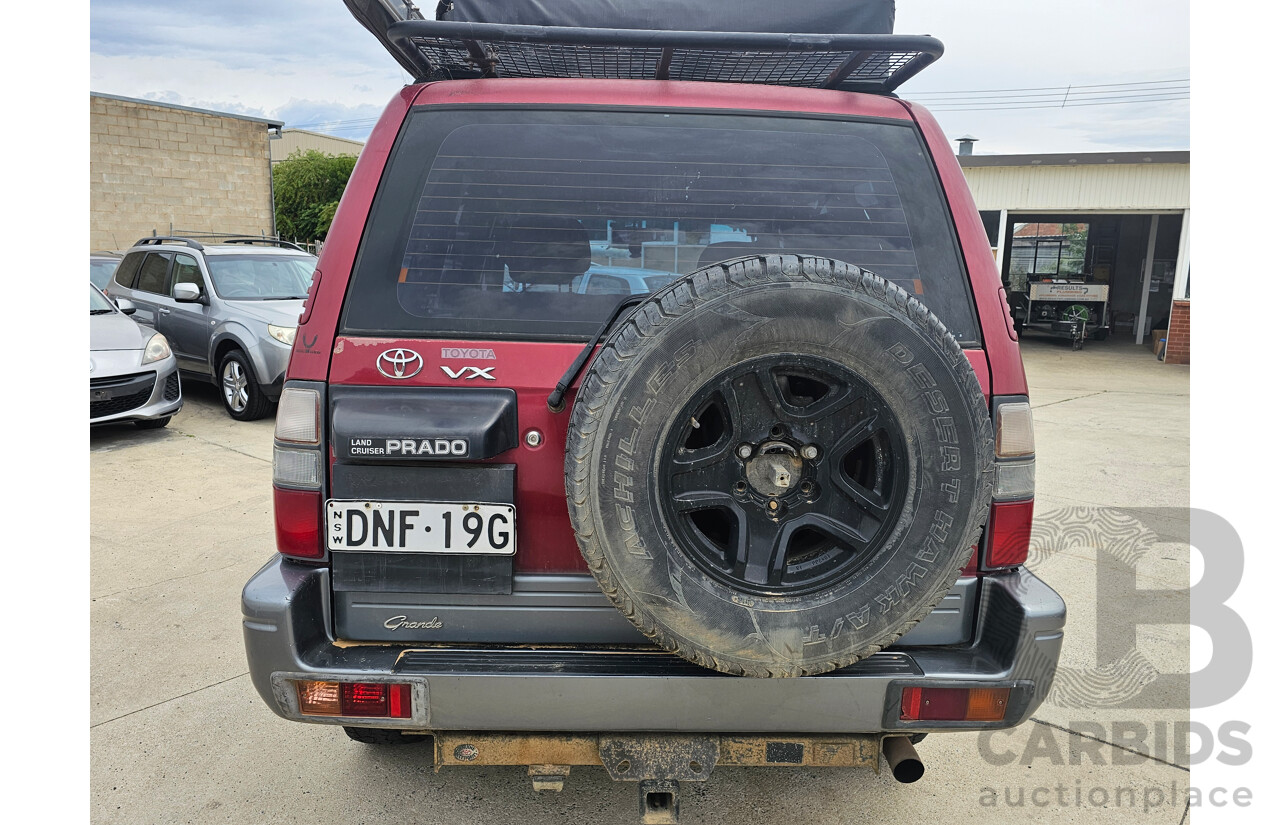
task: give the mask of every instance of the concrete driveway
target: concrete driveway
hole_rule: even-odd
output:
[[[562,793],[535,795],[522,768],[433,771],[428,746],[377,749],[349,741],[340,728],[284,722],[266,709],[249,682],[241,640],[239,590],[274,551],[270,488],[272,421],[235,423],[223,413],[213,387],[187,382],[185,408],[164,431],[139,431],[128,425],[97,429],[91,434],[91,804],[94,823],[298,823],[638,822],[636,788],[610,781],[602,769],[574,769]],[[683,786],[684,822],[804,821],[813,822],[1129,821],[1145,810],[1149,822],[1180,823],[1187,815],[1188,758],[1173,745],[1187,723],[1188,627],[1139,625],[1127,645],[1114,606],[1129,584],[1153,592],[1188,587],[1185,509],[1189,504],[1189,369],[1158,364],[1148,350],[1121,342],[1092,343],[1081,353],[1058,341],[1027,340],[1023,348],[1036,418],[1038,485],[1034,569],[1066,598],[1069,614],[1060,689],[1028,724],[1008,733],[935,735],[919,746],[927,773],[916,785],[898,785],[883,771],[719,768],[708,783]],[[1186,616],[1186,594],[1143,594],[1155,611]]]

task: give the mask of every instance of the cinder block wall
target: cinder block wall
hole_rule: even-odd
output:
[[[1165,362],[1172,364],[1190,364],[1190,301],[1182,300],[1175,300],[1173,305],[1167,337]]]
[[[170,227],[193,232],[271,233],[273,227],[268,138],[266,123],[112,99],[91,95],[90,198],[90,250],[123,250],[145,235],[168,233]]]

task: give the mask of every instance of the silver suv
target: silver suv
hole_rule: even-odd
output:
[[[216,383],[229,416],[241,421],[262,418],[279,397],[300,314],[318,260],[293,243],[263,238],[233,238],[210,244],[179,237],[154,237],[141,239],[126,253],[106,291],[113,298],[126,298],[137,306],[136,320],[164,334],[172,346],[180,370]]]

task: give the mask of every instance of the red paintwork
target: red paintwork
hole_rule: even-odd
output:
[[[1015,337],[1011,337],[1011,321],[1006,328],[1008,306],[1001,292],[1002,284],[980,216],[960,166],[945,135],[931,114],[918,105],[906,103],[921,129],[932,155],[950,205],[963,255],[967,264],[991,373],[990,392],[996,395],[1027,395],[1027,384],[1019,349]]]
[[[889,97],[831,91],[731,84],[560,79],[505,79],[442,82],[405,87],[388,105],[365,146],[346,189],[317,268],[322,273],[300,324],[287,378],[326,381],[339,385],[458,386],[465,382],[448,378],[439,366],[466,363],[439,359],[441,346],[492,348],[498,360],[478,365],[495,367],[496,384],[517,391],[521,444],[491,461],[517,464],[518,570],[530,572],[577,572],[586,570],[570,528],[564,494],[563,461],[568,413],[550,414],[544,400],[583,345],[575,343],[553,343],[367,338],[333,338],[364,223],[399,129],[411,106],[501,104],[596,105],[768,111],[864,116],[917,121],[938,167],[945,194],[952,205],[962,249],[967,260],[986,348],[965,351],[985,394],[1026,394],[1026,382],[1016,344],[1004,333],[1006,309],[999,291],[1000,283],[983,228],[962,173],[945,136],[928,112]],[[375,370],[376,355],[395,346],[414,349],[424,357],[424,370],[412,379],[392,381]],[[538,448],[528,448],[522,439],[529,429],[539,429],[545,438]]]
[[[468,387],[482,384],[514,389],[517,394],[517,417],[520,428],[520,446],[490,460],[494,463],[517,463],[517,570],[521,572],[587,572],[569,521],[565,496],[564,455],[569,414],[575,391],[569,391],[565,412],[551,414],[545,400],[582,348],[581,343],[511,342],[340,337],[334,348],[330,381],[333,385]],[[411,379],[390,380],[377,371],[374,363],[381,352],[397,347],[411,348],[424,358],[423,370]],[[450,379],[439,366],[459,367],[465,364],[492,366],[496,382]],[[442,346],[492,348],[496,361],[440,359]],[[544,439],[537,448],[529,448],[523,439],[530,429],[540,430]]]
[[[409,106],[420,87],[406,87],[387,106],[361,152],[338,208],[317,266],[324,276],[313,281],[316,293],[308,299],[296,336],[286,378],[323,381],[328,377],[330,350],[338,324],[338,318],[366,218],[389,154]]]
[[[752,85],[673,81],[562,79],[476,79],[424,84],[413,105],[504,104],[537,104],[665,107],[699,109],[727,109],[838,114],[910,119],[910,115],[899,100],[882,96],[833,91]]]

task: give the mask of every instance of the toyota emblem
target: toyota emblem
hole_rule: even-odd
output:
[[[412,350],[399,348],[385,351],[379,355],[376,365],[380,373],[389,378],[396,379],[408,379],[418,374],[423,369],[423,359],[418,353]]]

